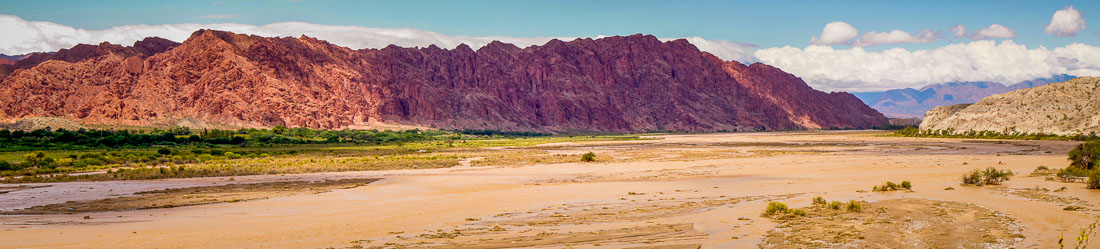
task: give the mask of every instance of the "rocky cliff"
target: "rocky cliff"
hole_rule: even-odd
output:
[[[989,96],[974,104],[963,104],[937,107],[929,111],[920,126],[922,130],[988,131],[1005,132],[1050,133],[1062,135],[1083,134],[1094,132],[1100,133],[1100,77],[1081,77],[1064,82],[1020,90]]]
[[[0,84],[0,119],[12,120],[27,117],[63,117],[89,124],[170,125],[177,120],[193,120],[246,127],[283,125],[319,128],[341,128],[383,123],[451,129],[485,129],[558,132],[577,131],[633,132],[662,130],[689,131],[880,127],[888,121],[849,93],[825,93],[810,88],[800,79],[768,65],[723,61],[683,40],[663,42],[652,36],[638,35],[564,41],[552,40],[544,45],[522,48],[495,41],[475,51],[463,44],[454,49],[388,47],[381,49],[352,50],[312,38],[268,38],[201,29],[181,44],[148,39],[129,48],[111,44],[87,45],[56,53],[44,60],[32,56],[15,63],[19,67]],[[28,68],[19,63],[35,63]]]

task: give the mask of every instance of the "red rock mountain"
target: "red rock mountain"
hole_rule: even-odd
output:
[[[454,49],[388,47],[381,49],[352,50],[312,38],[269,38],[202,29],[180,44],[153,37],[129,47],[107,44],[79,46],[50,55],[46,60],[32,56],[18,62],[35,63],[30,67],[17,69],[0,83],[0,120],[37,116],[60,116],[91,124],[148,125],[186,119],[248,127],[281,125],[317,128],[336,128],[377,123],[425,126],[446,129],[482,129],[555,132],[576,131],[630,132],[663,130],[690,131],[876,127],[887,123],[886,118],[849,93],[825,93],[812,89],[800,79],[771,66],[723,61],[683,40],[663,42],[652,36],[635,35],[569,41],[552,40],[544,45],[522,48],[495,41],[475,51],[463,44]]]

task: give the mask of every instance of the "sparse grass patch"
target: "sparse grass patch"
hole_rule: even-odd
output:
[[[891,181],[887,181],[881,185],[874,186],[872,189],[873,192],[881,192],[901,190],[911,190],[912,186],[911,182],[907,181],[902,181],[901,185]]]

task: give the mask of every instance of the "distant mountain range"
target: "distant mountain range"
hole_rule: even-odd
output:
[[[475,50],[463,44],[449,50],[437,47],[405,48],[392,45],[382,49],[353,50],[310,37],[264,37],[201,29],[181,43],[150,37],[129,47],[113,44],[81,45],[54,53],[36,53],[14,63],[10,74],[0,75],[0,121],[10,122],[31,117],[59,117],[85,124],[171,126],[194,122],[242,127],[268,127],[353,128],[384,124],[450,129],[478,129],[551,132],[728,131],[882,127],[888,119],[849,93],[812,90],[803,80],[774,67],[758,63],[747,65],[734,61],[724,61],[682,39],[664,42],[651,35],[612,36],[598,39],[552,40],[543,45],[524,48],[495,41]]]
[[[991,82],[957,82],[929,85],[918,90],[913,88],[897,89],[880,92],[857,92],[853,93],[865,103],[890,118],[923,118],[926,112],[937,106],[942,106],[969,103],[975,103],[985,97],[1015,90],[1035,87],[1052,83],[1063,82],[1076,77],[1062,74],[1046,78],[1042,78],[1020,82],[1007,86],[999,83]]]

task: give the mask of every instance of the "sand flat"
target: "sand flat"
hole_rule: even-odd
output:
[[[759,216],[769,201],[781,201],[795,208],[811,206],[811,198],[818,195],[830,200],[927,200],[969,204],[1011,217],[1023,237],[1013,245],[1018,248],[1046,248],[1055,246],[1059,235],[1073,236],[1074,230],[1093,222],[1096,211],[1064,211],[1059,198],[1035,198],[1036,194],[1013,194],[1029,188],[1059,189],[1066,186],[1066,191],[1041,193],[1073,201],[1080,206],[1094,206],[1100,198],[1081,184],[1046,181],[1041,177],[1026,177],[1036,166],[1063,167],[1068,164],[1065,155],[1077,142],[1053,141],[1011,141],[882,137],[877,132],[845,131],[664,135],[657,140],[552,144],[534,147],[549,153],[574,154],[591,150],[599,156],[596,163],[567,162],[550,164],[470,166],[436,169],[236,177],[235,181],[270,181],[274,179],[325,179],[335,177],[367,177],[383,179],[361,187],[315,194],[284,196],[253,201],[131,211],[70,214],[0,216],[0,237],[20,239],[0,239],[0,247],[136,248],[235,248],[416,247],[459,248],[498,245],[503,241],[520,241],[531,247],[619,248],[629,247],[706,248],[756,248],[779,223]],[[77,188],[92,196],[126,195],[104,193],[104,186],[139,184],[125,191],[134,192],[176,187],[224,184],[225,178],[79,183],[50,183],[48,188],[15,188],[6,195],[56,201],[34,201],[5,207],[16,208],[61,202]],[[964,172],[989,166],[1014,170],[1018,175],[1000,187],[959,187],[959,178]],[[870,192],[872,185],[911,180],[914,191]]]

